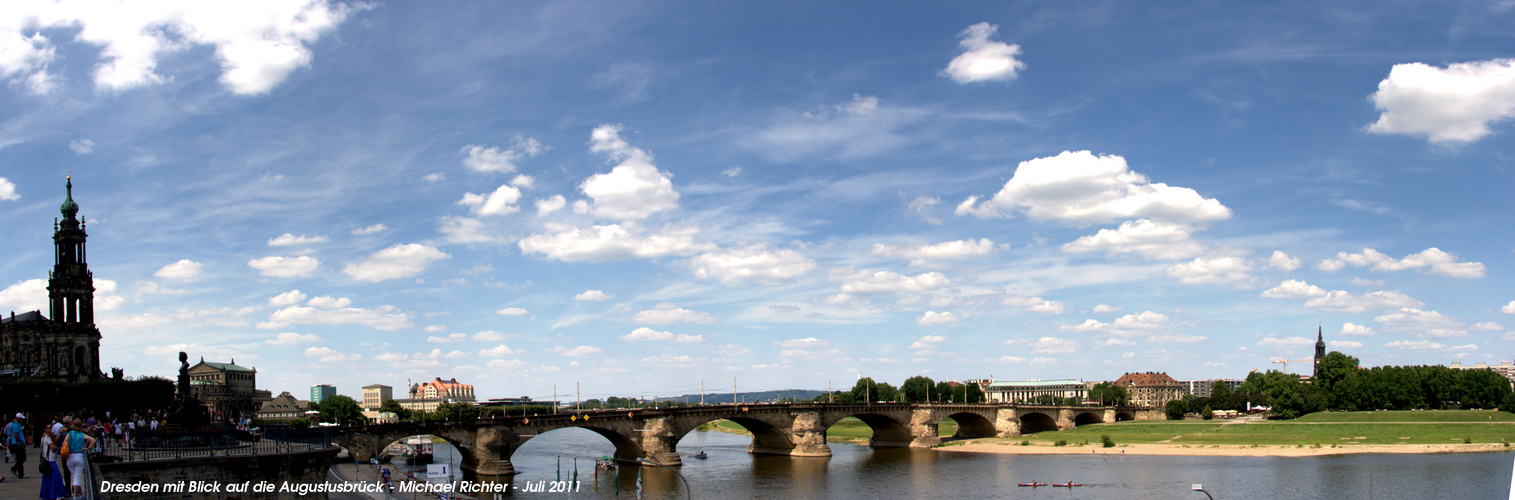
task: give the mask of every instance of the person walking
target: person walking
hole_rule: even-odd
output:
[[[69,445],[70,453],[66,460],[66,465],[70,473],[72,488],[72,496],[79,497],[83,495],[82,480],[84,473],[86,451],[94,447],[96,443],[95,439],[83,432],[83,426],[76,420],[61,440]]]
[[[18,478],[26,478],[24,464],[26,457],[27,436],[24,422],[26,417],[20,413],[16,413],[12,422],[5,427],[5,442],[12,456],[14,465],[10,469]]]
[[[39,493],[39,498],[46,500],[54,500],[69,496],[69,492],[63,481],[63,471],[59,468],[58,459],[60,442],[50,429],[45,431],[41,439],[42,451],[41,463],[45,464],[48,470],[41,475],[42,482]]]

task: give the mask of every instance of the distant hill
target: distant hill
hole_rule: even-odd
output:
[[[775,402],[782,398],[791,398],[798,401],[807,401],[825,393],[827,391],[811,390],[787,389],[783,390],[755,392],[744,392],[737,394],[736,400],[742,402]],[[733,393],[706,393],[703,400],[708,404],[728,404],[734,402]],[[700,394],[691,394],[672,397],[665,397],[657,398],[658,401],[666,401],[698,403],[701,399]]]

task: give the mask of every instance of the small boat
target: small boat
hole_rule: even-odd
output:
[[[1077,483],[1069,482],[1067,483],[1061,483],[1053,484],[1050,486],[1059,487],[1069,487],[1069,488],[1073,487],[1082,486],[1082,483]]]
[[[598,469],[604,469],[608,470],[617,468],[613,458],[609,456],[602,456],[595,460],[595,467]]]
[[[1033,487],[1048,486],[1048,483],[1032,482],[1030,483],[1019,483],[1018,486],[1025,487]]]
[[[709,457],[707,455],[703,450],[698,453],[691,456],[692,458],[701,459],[705,459]]]

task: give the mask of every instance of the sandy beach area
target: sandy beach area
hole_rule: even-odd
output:
[[[1021,446],[1016,443],[1007,441],[1002,443],[971,442],[966,444],[940,447],[935,449],[946,452],[1021,454],[1030,455],[1049,454],[1163,455],[1289,457],[1318,456],[1369,453],[1451,453],[1508,451],[1512,449],[1499,444],[1462,444],[1344,445],[1319,447],[1227,445],[1131,444],[1109,448],[1090,446],[1063,446],[1039,445]]]

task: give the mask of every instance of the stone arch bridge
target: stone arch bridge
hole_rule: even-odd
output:
[[[995,404],[941,404],[885,403],[881,404],[744,404],[564,413],[467,421],[441,421],[360,426],[332,427],[333,440],[361,462],[375,457],[390,443],[416,434],[442,437],[461,451],[463,469],[481,475],[514,474],[510,456],[532,437],[561,428],[576,427],[590,430],[608,439],[615,447],[614,457],[620,460],[646,459],[670,466],[682,463],[676,448],[679,439],[704,423],[724,419],[738,423],[754,434],[750,453],[818,457],[831,456],[826,437],[827,428],[846,417],[857,417],[873,430],[870,447],[928,447],[941,443],[937,424],[948,416],[958,423],[957,433],[949,439],[1010,436],[1068,429],[1085,424],[1166,418],[1161,411],[1119,407],[1026,406]]]

